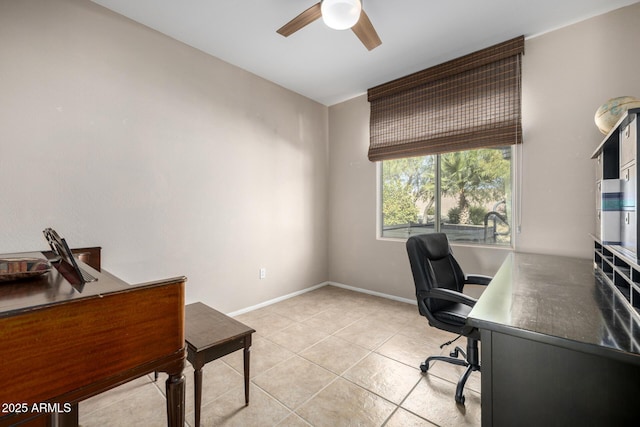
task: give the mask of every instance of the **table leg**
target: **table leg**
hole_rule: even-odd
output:
[[[195,427],[200,427],[200,416],[201,404],[202,382],[202,371],[201,367],[199,367],[194,369],[194,387],[195,395],[194,393],[195,415]]]
[[[79,426],[79,407],[78,403],[73,403],[71,409],[70,413],[62,413],[58,415],[59,426]]]
[[[185,378],[181,371],[179,374],[170,374],[166,382],[167,417],[167,422],[169,427],[184,427],[185,421]]]
[[[77,427],[79,424],[79,419],[78,402],[71,405],[71,411],[67,413],[54,413],[49,415],[46,425],[50,427]]]
[[[244,357],[244,376],[245,398],[245,406],[248,406],[249,402],[249,396],[250,374],[250,349],[248,341],[245,338]]]

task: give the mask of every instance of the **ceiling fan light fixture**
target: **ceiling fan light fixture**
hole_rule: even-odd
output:
[[[322,17],[325,24],[332,29],[343,30],[353,27],[359,20],[362,8],[361,1],[359,0],[322,0],[321,9]]]

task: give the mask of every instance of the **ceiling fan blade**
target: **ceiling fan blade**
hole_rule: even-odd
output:
[[[321,17],[321,2],[319,2],[312,6],[303,12],[286,24],[276,31],[278,33],[286,37],[287,37],[314,21]]]
[[[358,21],[352,28],[352,30],[364,45],[369,51],[377,47],[382,43],[379,37],[370,20],[364,10],[362,9],[360,17]]]

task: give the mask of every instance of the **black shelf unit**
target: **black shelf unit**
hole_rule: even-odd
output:
[[[597,160],[596,171],[596,229],[595,236],[605,244],[621,245],[637,255],[640,241],[640,229],[638,225],[637,206],[637,191],[639,184],[637,169],[638,137],[640,130],[638,116],[640,112],[640,108],[628,110],[606,136],[590,158]],[[609,196],[617,194],[617,198],[604,198],[602,194],[612,190],[605,190],[605,184],[612,184],[606,181],[613,181],[618,187]],[[619,233],[612,239],[608,232],[613,230]],[[619,212],[610,212],[617,209]]]
[[[638,147],[639,121],[640,108],[628,110],[606,136],[592,155],[592,159],[597,159],[596,172],[596,232],[594,236],[594,268],[598,279],[601,284],[599,291],[600,297],[610,301],[612,309],[607,322],[614,327],[622,327],[633,337],[640,336],[640,267],[638,259],[638,232],[637,201],[638,177],[636,171]],[[619,185],[619,193],[613,199],[603,198],[602,192],[605,186],[610,188],[611,182],[605,183],[605,180],[614,180],[613,184]],[[619,242],[615,242],[615,232],[619,232]],[[640,345],[634,341],[633,346],[640,350]],[[609,240],[613,228],[614,242]],[[615,205],[607,205],[612,199]],[[610,210],[607,215],[603,214],[606,210]]]
[[[596,278],[600,283],[597,293],[599,298],[605,299],[612,310],[603,313],[607,326],[614,330],[624,329],[631,338],[630,344],[634,351],[640,353],[640,343],[635,337],[640,338],[640,267],[635,256],[623,247],[604,245],[594,236],[595,244],[594,249],[594,265]],[[611,331],[607,331],[603,339],[615,336]]]

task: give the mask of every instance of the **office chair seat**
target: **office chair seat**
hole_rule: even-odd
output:
[[[468,315],[477,300],[463,293],[464,284],[471,283],[488,286],[491,278],[487,276],[466,276],[453,256],[446,234],[442,233],[431,233],[411,237],[405,242],[413,276],[419,313],[427,318],[431,326],[466,337],[467,341],[466,352],[459,347],[455,347],[448,357],[438,355],[428,357],[420,366],[421,371],[427,373],[431,362],[444,361],[467,368],[457,384],[455,398],[456,403],[464,404],[463,389],[471,372],[480,370],[478,344],[480,337],[479,331],[466,325]],[[449,341],[440,348],[453,342]],[[462,354],[462,359],[457,357]]]
[[[453,325],[453,326],[462,327],[466,324],[466,320],[468,315],[472,308],[468,306],[461,303],[456,303],[451,305],[444,309],[432,313],[434,318],[438,319],[442,322]]]

